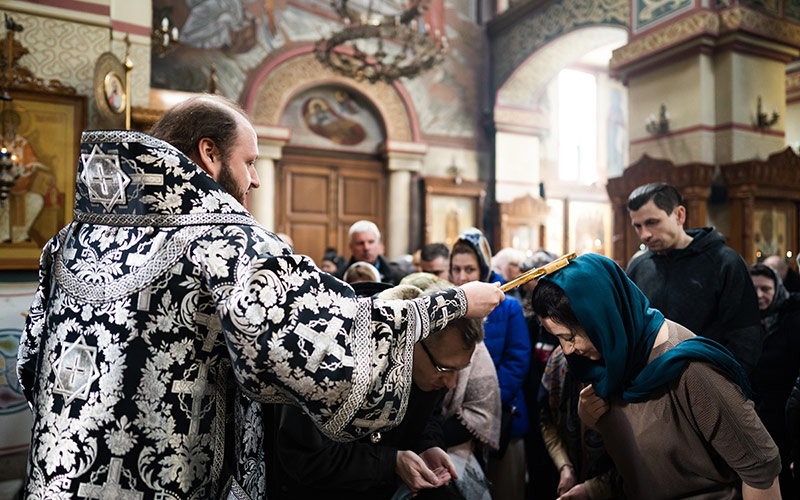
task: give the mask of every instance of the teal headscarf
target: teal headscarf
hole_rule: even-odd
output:
[[[616,394],[629,402],[645,401],[651,392],[678,377],[686,363],[696,360],[712,363],[742,388],[745,394],[749,394],[749,382],[740,365],[724,347],[712,340],[699,336],[685,340],[647,364],[648,358],[658,332],[665,319],[661,312],[651,307],[646,297],[615,262],[601,255],[585,254],[572,261],[564,268],[543,278],[551,281],[564,291],[576,317],[595,347],[602,354],[602,359],[596,362],[580,356],[568,356],[570,370],[578,379],[591,382],[597,395],[603,398]]]

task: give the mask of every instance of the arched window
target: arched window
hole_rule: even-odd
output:
[[[597,84],[595,74],[571,69],[563,69],[558,76],[558,127],[559,149],[558,164],[559,178],[563,181],[572,181],[587,185],[598,181],[597,156]]]

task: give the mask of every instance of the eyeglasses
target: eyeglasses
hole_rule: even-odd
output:
[[[459,371],[461,368],[441,367],[436,361],[423,341],[419,341],[420,344],[431,362],[432,366],[433,366],[437,373],[447,373]]]

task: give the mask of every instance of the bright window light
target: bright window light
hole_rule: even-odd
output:
[[[579,182],[590,185],[598,180],[597,167],[597,99],[596,80],[594,74],[568,69],[560,71],[558,78],[559,126],[559,175],[562,180]]]

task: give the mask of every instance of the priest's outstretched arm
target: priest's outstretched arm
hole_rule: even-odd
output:
[[[480,317],[487,315],[504,297],[495,285],[476,283],[412,300],[383,301],[371,298],[358,298],[348,285],[319,270],[308,257],[290,254],[275,256],[266,251],[267,242],[262,246],[248,244],[256,234],[244,235],[241,228],[226,228],[223,233],[199,242],[195,250],[198,262],[206,262],[205,275],[221,320],[236,379],[250,397],[261,402],[294,402],[302,407],[326,435],[335,440],[350,440],[391,425],[402,418],[411,384],[411,362],[414,343],[462,316]]]

